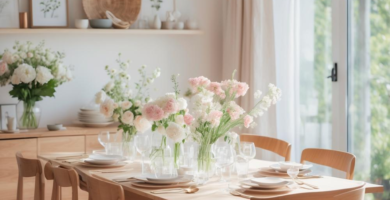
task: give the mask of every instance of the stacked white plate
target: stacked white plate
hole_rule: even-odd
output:
[[[83,165],[93,167],[117,167],[125,165],[125,163],[121,161],[123,160],[122,156],[118,155],[110,155],[96,154],[92,154],[82,162]]]
[[[165,175],[157,176],[154,174],[144,174],[146,175],[135,177],[134,178],[138,181],[132,182],[132,185],[139,187],[148,188],[165,188],[176,187],[187,186],[192,181],[193,177],[194,176],[186,175]]]
[[[245,180],[240,182],[240,187],[246,191],[244,192],[270,193],[277,193],[288,192],[292,190],[286,186],[292,183],[282,178],[270,177],[264,177],[262,178],[253,178],[249,180]]]
[[[108,118],[101,114],[98,108],[81,108],[78,114],[78,118],[80,123],[84,124],[85,126],[92,127],[102,127],[107,126],[113,123],[113,119],[112,118]]]

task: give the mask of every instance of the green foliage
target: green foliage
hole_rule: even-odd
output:
[[[8,93],[14,98],[18,98],[18,100],[23,101],[34,101],[32,102],[41,101],[43,96],[44,97],[54,97],[55,89],[56,85],[57,85],[56,81],[53,79],[48,82],[48,83],[41,85],[39,83],[33,84],[28,84],[22,83],[17,85],[13,85],[13,89]]]

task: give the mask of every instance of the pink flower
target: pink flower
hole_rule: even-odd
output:
[[[143,109],[143,114],[146,118],[147,119],[153,121],[158,121],[164,118],[164,111],[159,107],[155,105],[151,104],[146,104]]]
[[[243,96],[246,94],[249,88],[248,84],[243,82],[239,82],[236,86],[235,91],[236,89],[236,97]]]
[[[149,122],[150,121],[141,116],[137,116],[134,121],[134,125],[136,128],[138,132],[143,133],[149,129],[151,128],[152,124],[153,123]]]
[[[184,120],[185,124],[189,126],[190,125],[191,125],[193,120],[194,120],[193,116],[189,114],[185,114],[187,115],[184,115]]]
[[[210,80],[207,78],[203,76],[199,76],[201,77],[190,78],[189,81],[190,84],[193,92],[197,92],[199,87],[208,87],[209,83],[210,85]]]
[[[208,115],[206,119],[209,123],[210,122],[213,127],[219,126],[221,117],[222,117],[223,113],[220,111],[216,110],[212,110]]]
[[[253,117],[249,115],[246,115],[244,118],[244,124],[245,128],[249,128],[251,123],[253,122]]]
[[[2,76],[4,74],[8,72],[8,66],[6,62],[5,61],[1,61],[0,64],[0,76]]]
[[[229,104],[229,108],[228,106],[227,111],[232,120],[235,120],[239,118],[242,113],[243,115],[244,111],[239,105],[238,105],[233,101],[232,100]]]
[[[220,83],[216,82],[211,82],[208,87],[207,89],[217,95],[221,98],[224,99],[226,96],[224,90],[222,90],[221,85]]]
[[[166,114],[170,114],[175,113],[178,111],[178,106],[177,102],[173,99],[169,99],[165,105],[163,109],[163,110]]]

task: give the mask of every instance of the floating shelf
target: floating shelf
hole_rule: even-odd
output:
[[[121,29],[71,29],[67,28],[61,29],[55,28],[57,29],[0,29],[0,34],[118,34],[151,35],[200,35],[204,33],[200,30],[163,30],[141,29],[125,29],[127,30]]]

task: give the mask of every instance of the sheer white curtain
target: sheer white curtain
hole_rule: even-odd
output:
[[[276,83],[275,53],[273,13],[273,0],[224,0],[224,18],[223,55],[223,79],[230,78],[234,69],[237,69],[237,76],[240,81],[246,82],[251,86],[246,97],[241,99],[241,106],[247,110],[251,109],[254,105],[254,91],[259,90],[266,92],[269,83]],[[277,137],[276,122],[276,108],[272,107],[268,112],[256,120],[258,126],[250,130],[241,130],[244,132],[251,132],[256,134],[274,137]],[[263,152],[259,157],[271,157],[274,155],[269,156]]]

